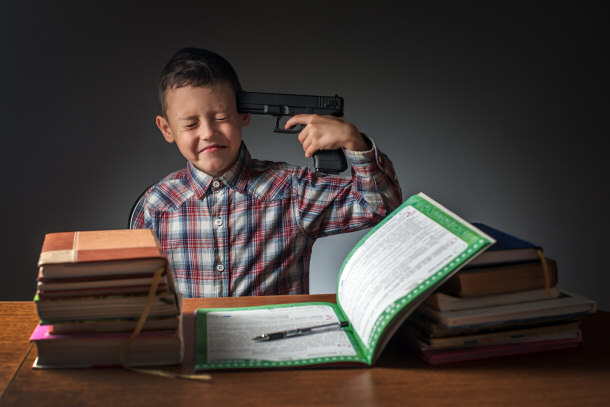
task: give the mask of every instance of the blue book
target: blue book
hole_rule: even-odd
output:
[[[535,261],[540,261],[539,252],[543,250],[541,246],[481,223],[471,223],[476,227],[496,240],[496,243],[491,246],[484,252],[468,264],[467,268],[494,265],[502,265]]]

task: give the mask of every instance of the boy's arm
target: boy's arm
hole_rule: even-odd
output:
[[[307,233],[317,237],[352,231],[372,226],[402,203],[402,193],[392,164],[388,157],[379,151],[372,140],[362,134],[351,124],[344,119],[329,116],[297,115],[287,122],[286,126],[298,123],[307,124],[299,136],[308,157],[316,151],[316,147],[323,149],[343,148],[352,168],[352,177],[324,176],[313,173],[302,173],[298,180],[299,200],[299,215],[303,226]],[[308,129],[311,122],[316,125]]]

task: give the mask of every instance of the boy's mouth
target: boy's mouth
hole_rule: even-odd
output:
[[[210,153],[218,151],[222,149],[226,148],[226,146],[215,144],[211,144],[213,145],[209,145],[201,149],[200,152],[201,153],[205,154],[206,153]]]

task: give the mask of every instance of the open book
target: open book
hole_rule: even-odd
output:
[[[444,281],[493,243],[493,239],[425,195],[421,193],[411,197],[362,238],[343,263],[338,277],[337,303],[306,303],[234,308],[198,309],[196,313],[196,339],[195,366],[197,370],[304,366],[311,365],[373,365],[390,338],[413,310]],[[277,340],[260,341],[253,338],[266,334],[345,321],[349,324],[345,328],[322,330],[316,333]]]

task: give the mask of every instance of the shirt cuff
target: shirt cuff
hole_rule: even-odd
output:
[[[361,134],[367,143],[371,148],[365,151],[358,151],[344,150],[346,156],[355,172],[361,174],[368,174],[376,171],[380,168],[382,168],[382,158],[373,140],[362,132]]]

